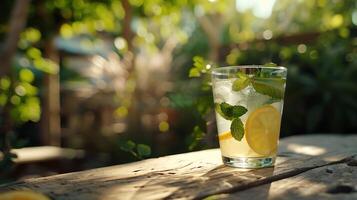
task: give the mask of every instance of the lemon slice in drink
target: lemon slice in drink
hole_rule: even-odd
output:
[[[218,137],[220,141],[232,138],[231,132],[230,131],[226,131],[228,132],[225,132],[221,134],[220,133]]]
[[[259,108],[250,114],[246,122],[245,129],[245,136],[248,143],[251,148],[257,153],[266,156],[270,155],[277,150],[277,145],[279,136],[280,128],[280,122],[281,118],[280,114],[277,109],[270,105]]]

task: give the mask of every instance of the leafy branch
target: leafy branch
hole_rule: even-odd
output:
[[[131,140],[123,141],[124,140],[119,140],[119,147],[122,151],[130,153],[132,155],[138,159],[142,159],[150,156],[151,154],[151,147],[145,144],[137,144]]]

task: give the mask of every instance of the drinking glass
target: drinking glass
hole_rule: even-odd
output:
[[[219,142],[223,161],[228,166],[243,168],[259,168],[273,166],[275,162],[278,146],[286,81],[287,68],[279,66],[230,66],[217,68],[212,70],[212,85],[215,108]]]

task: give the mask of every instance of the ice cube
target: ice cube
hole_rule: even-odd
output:
[[[214,101],[219,103],[222,102],[227,102],[229,98],[230,94],[232,91],[232,82],[228,80],[219,80],[221,81],[216,81],[213,86],[213,89]]]
[[[228,102],[233,105],[237,105],[246,106],[247,102],[247,98],[250,93],[251,87],[252,86],[249,86],[239,91],[232,91],[230,94]]]
[[[248,110],[253,111],[258,108],[262,106],[272,98],[266,95],[261,94],[255,91],[253,87],[252,88],[252,89],[247,96],[247,104]]]

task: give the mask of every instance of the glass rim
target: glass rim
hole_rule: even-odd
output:
[[[265,69],[282,70],[287,71],[287,68],[283,66],[272,66],[256,65],[238,65],[234,66],[226,66],[212,69],[211,73],[214,75],[221,75],[230,74],[227,72],[223,72],[221,71],[236,69]]]

